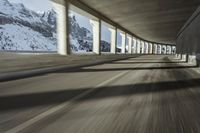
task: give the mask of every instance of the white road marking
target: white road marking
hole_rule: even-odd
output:
[[[69,101],[62,103],[42,113],[27,121],[5,132],[6,133],[16,133],[23,130],[24,129],[30,126],[46,117],[47,117],[52,114],[65,108],[68,106],[70,106],[75,101],[78,99],[79,99],[85,96],[101,87],[102,87],[113,81],[118,78],[128,73],[130,71],[126,71],[122,72],[111,78],[110,79],[103,82],[99,84],[95,87],[92,89],[88,90],[88,91],[77,96],[73,98]]]

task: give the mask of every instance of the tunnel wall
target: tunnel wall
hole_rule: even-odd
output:
[[[182,28],[179,33],[177,37],[176,43],[177,45],[177,53],[180,54],[197,55],[200,53],[200,6],[199,6],[192,16],[189,19],[186,23]]]

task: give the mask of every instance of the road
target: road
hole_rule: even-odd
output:
[[[200,133],[200,74],[194,71],[195,67],[184,62],[173,58],[172,56],[161,56],[149,55],[99,65],[73,70],[68,70],[60,72],[47,74],[39,76],[12,81],[0,83],[0,132],[5,133],[21,132],[22,133]]]

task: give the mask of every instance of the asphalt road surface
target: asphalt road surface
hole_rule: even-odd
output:
[[[200,133],[200,75],[193,69],[197,69],[196,66],[190,65],[182,61],[175,59],[171,56],[150,56],[150,55],[118,61],[74,70],[68,70],[55,73],[51,73],[39,76],[12,81],[0,83],[0,132],[5,133],[12,133],[16,132],[27,133]]]

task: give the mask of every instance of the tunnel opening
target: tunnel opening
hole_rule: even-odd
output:
[[[38,0],[24,1],[20,0],[4,0],[1,2],[0,9],[1,14],[0,17],[0,51],[3,52],[24,52],[37,53],[39,52],[54,53],[57,51],[56,22],[56,17],[57,15],[50,1],[51,0],[43,0],[42,2]],[[32,1],[32,4],[28,4],[31,2]]]
[[[117,29],[117,53],[125,53],[125,46],[126,40],[125,42],[126,37],[125,39],[126,35],[125,37],[125,32],[121,31],[123,30]]]
[[[111,52],[111,48],[112,34],[112,28],[113,30],[112,26],[107,23],[103,21],[102,20],[101,29],[101,52],[104,53],[110,53]]]
[[[70,5],[69,14],[68,13],[69,21],[69,39],[70,49],[72,54],[86,54],[91,53],[93,52],[94,42],[94,34],[95,34],[93,29],[94,29],[93,19],[97,19],[95,17],[88,13],[72,5]]]

